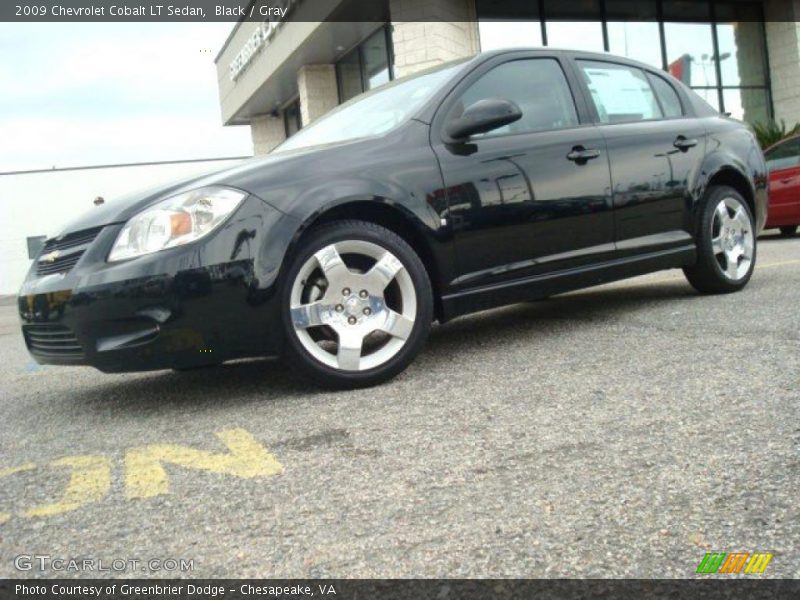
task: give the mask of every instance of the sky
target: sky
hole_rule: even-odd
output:
[[[248,126],[222,127],[214,59],[234,23],[89,23],[85,24],[43,23],[1,23],[0,28],[0,172],[107,164],[252,155],[250,132]]]

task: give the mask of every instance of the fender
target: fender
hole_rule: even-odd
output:
[[[709,131],[707,145],[712,150],[707,153],[695,175],[695,179],[690,187],[692,199],[692,226],[696,221],[697,209],[709,186],[714,181],[719,181],[737,188],[751,204],[758,233],[762,230],[766,220],[768,204],[767,169],[763,154],[752,133],[740,128],[719,127],[716,131]]]

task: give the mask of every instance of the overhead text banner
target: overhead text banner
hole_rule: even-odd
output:
[[[0,22],[153,22],[274,21],[289,20],[314,22],[331,21],[354,22],[385,22],[390,20],[390,0],[127,0],[1,0],[0,5]],[[476,14],[487,19],[506,20],[539,18],[536,0],[523,0],[499,3],[495,0],[476,0]],[[449,10],[426,10],[424,0],[419,6],[415,5],[413,10],[403,10],[402,20],[433,21],[448,20]],[[571,2],[548,5],[547,18],[551,20],[586,20],[587,16],[571,8]],[[777,5],[791,0],[774,0],[776,7],[769,19],[774,20],[794,12],[778,10]],[[758,11],[738,11],[736,19],[754,20],[759,15]]]

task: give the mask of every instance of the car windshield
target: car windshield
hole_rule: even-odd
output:
[[[428,72],[392,83],[360,96],[342,105],[301,130],[274,150],[273,153],[367,137],[382,134],[394,128],[405,121],[431,97],[441,84],[454,74],[464,61],[455,64],[451,63],[434,71]]]

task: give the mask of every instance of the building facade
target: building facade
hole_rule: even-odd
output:
[[[285,22],[238,22],[216,59],[223,120],[225,124],[250,124],[255,154],[265,154],[305,125],[354,96],[397,78],[447,61],[498,48],[550,46],[612,53],[633,58],[671,72],[723,113],[752,123],[781,118],[791,125],[800,120],[800,0],[503,0],[378,0],[366,4],[361,0],[332,0],[325,5],[329,20],[305,21],[310,0],[292,0]],[[370,22],[345,22],[340,15],[363,14],[368,9]]]

